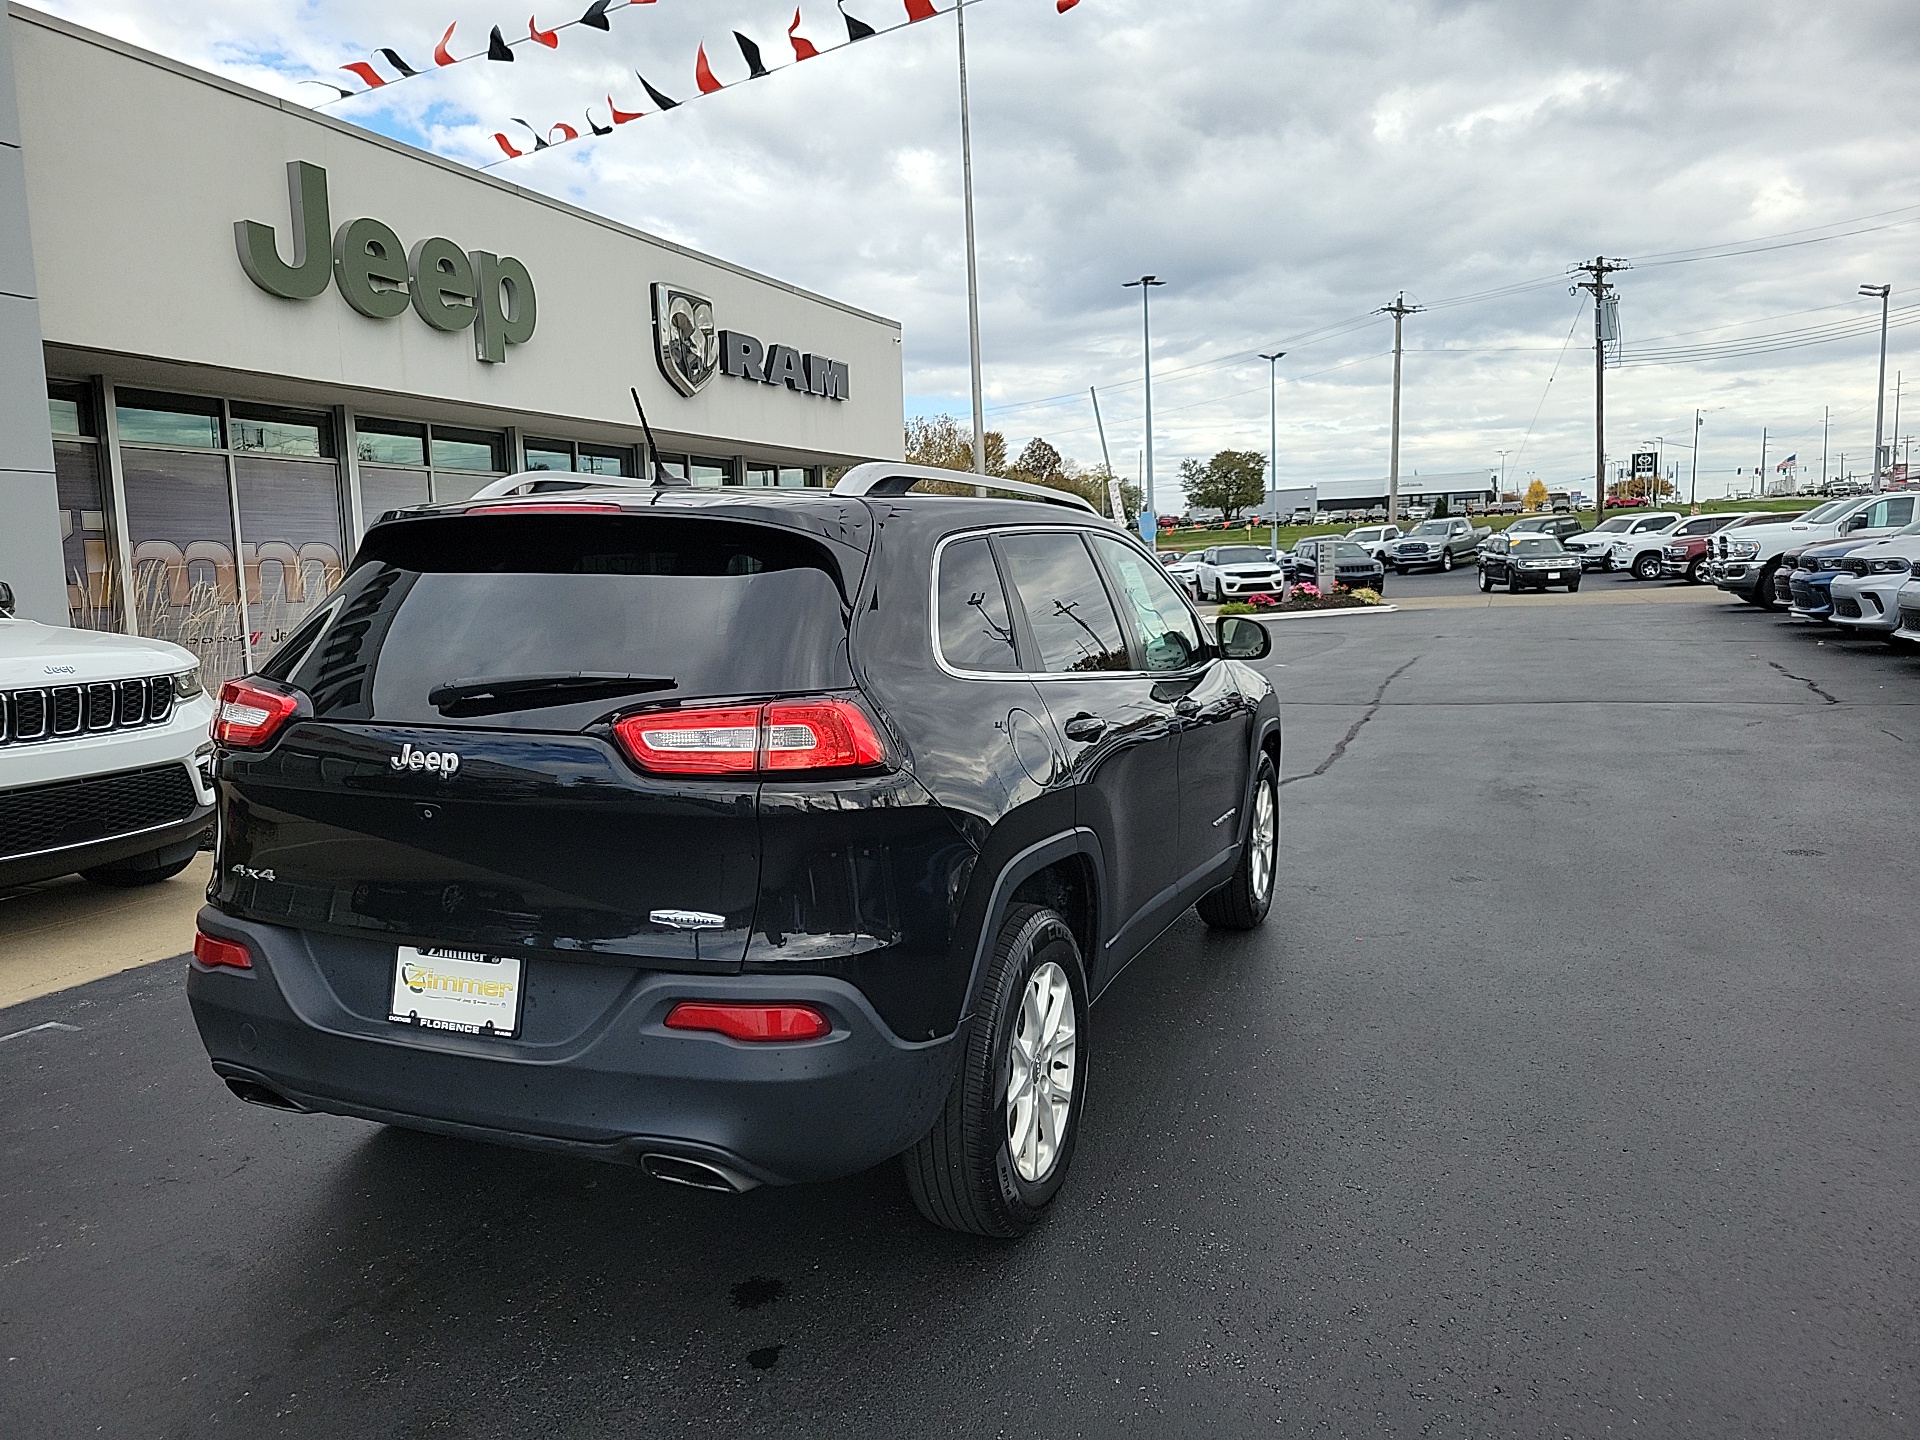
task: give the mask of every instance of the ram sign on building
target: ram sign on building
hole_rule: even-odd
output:
[[[833,467],[901,456],[902,369],[899,325],[16,5],[0,28],[0,515],[0,571],[25,617],[175,640],[196,652],[216,681],[257,664],[337,577],[365,525],[396,506],[463,499],[500,474],[531,468],[650,475],[632,391],[644,402],[664,468],[707,486],[819,486]]]

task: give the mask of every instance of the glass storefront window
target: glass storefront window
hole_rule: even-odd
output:
[[[431,463],[434,470],[447,469],[499,473],[505,471],[503,437],[486,432],[469,431],[433,426],[431,438]]]
[[[632,451],[625,447],[601,446],[582,443],[578,448],[577,470],[601,476],[633,477],[634,471]]]
[[[50,382],[48,386],[50,429],[55,437],[71,437],[90,436],[94,434],[90,389],[87,385],[62,382]]]
[[[426,426],[422,424],[357,416],[355,422],[357,458],[362,461],[384,464],[424,466],[427,459]]]
[[[331,426],[326,415],[264,407],[233,405],[231,409],[234,450],[291,457],[317,458],[332,455]]]
[[[429,503],[431,498],[428,472],[424,470],[398,469],[363,465],[360,471],[361,512],[367,525],[373,525],[386,512]]]
[[[749,463],[744,467],[745,485],[749,487],[771,487],[775,485],[777,476],[777,467]]]
[[[779,470],[777,484],[782,487],[801,488],[810,484],[810,473],[806,468],[783,467]]]
[[[690,477],[692,485],[699,488],[718,487],[732,483],[732,463],[724,459],[693,456],[690,467]]]
[[[573,457],[570,445],[566,442],[530,438],[525,441],[526,470],[531,471],[571,471],[573,467]]]
[[[211,449],[223,448],[224,438],[219,400],[122,389],[116,395],[116,419],[122,444],[146,444]]]
[[[236,568],[226,457],[123,447],[122,458],[136,628],[141,635],[179,643],[198,656],[210,686],[241,674],[247,668]]]
[[[118,588],[110,555],[103,495],[100,446],[77,440],[56,439],[54,446],[57,494],[61,512],[62,548],[69,607],[69,623],[75,628],[115,632],[121,628]]]
[[[234,463],[234,482],[239,505],[247,618],[253,639],[254,663],[261,664],[339,580],[342,572],[342,516],[338,468],[334,463],[238,456]]]
[[[444,504],[468,500],[493,478],[487,474],[452,471],[436,471],[433,475],[432,489],[434,504]]]

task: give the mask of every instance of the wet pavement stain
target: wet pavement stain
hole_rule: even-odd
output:
[[[746,1358],[749,1365],[756,1370],[770,1370],[777,1365],[785,1346],[776,1344],[758,1349],[749,1352]]]
[[[736,1309],[747,1310],[757,1309],[783,1298],[786,1291],[785,1281],[775,1278],[756,1276],[732,1286],[731,1291],[733,1303]]]

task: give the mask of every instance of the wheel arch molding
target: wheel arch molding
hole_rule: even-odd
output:
[[[1100,925],[1101,899],[1106,887],[1104,853],[1096,834],[1087,827],[1075,827],[1032,843],[1009,858],[996,874],[974,939],[972,960],[959,1024],[965,1025],[975,1017],[989,956],[1004,919],[1025,882],[1075,862],[1084,877],[1085,890],[1076,907],[1082,913],[1063,916],[1081,949],[1083,966],[1089,963],[1101,943]]]

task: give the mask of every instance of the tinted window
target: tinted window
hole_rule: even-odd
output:
[[[1629,517],[1608,520],[1597,527],[1594,533],[1618,533],[1626,530],[1633,522]]]
[[[1107,537],[1097,537],[1093,543],[1116,580],[1123,615],[1138,642],[1148,671],[1179,671],[1191,667],[1203,654],[1202,638],[1195,618],[1165,575],[1127,544]]]
[[[1530,536],[1516,538],[1512,548],[1517,553],[1525,555],[1542,555],[1566,553],[1557,538],[1550,536]]]
[[[951,666],[968,671],[1014,672],[1019,669],[1014,634],[1001,581],[988,542],[983,538],[951,544],[942,552],[938,591],[940,651]]]
[[[1692,536],[1710,533],[1718,528],[1719,522],[1713,517],[1705,517],[1683,523],[1672,532],[1677,537]]]
[[[1039,648],[1041,668],[1049,672],[1128,671],[1132,667],[1111,602],[1086,547],[1077,534],[1055,532],[1000,536],[996,543],[1007,569],[1007,578],[1019,596]]]
[[[541,729],[574,729],[635,702],[850,688],[844,605],[831,558],[805,538],[768,527],[677,517],[531,516],[433,519],[401,522],[370,532],[315,644],[289,647],[265,669],[307,692],[321,718],[445,723],[447,718],[427,697],[436,687],[460,681],[577,674],[650,677],[668,682],[631,700],[603,699],[522,712]],[[459,722],[484,725],[526,724],[505,714]]]
[[[1221,547],[1216,553],[1215,563],[1219,565],[1253,564],[1264,563],[1269,560],[1268,552],[1263,548],[1249,546]]]
[[[1349,542],[1340,542],[1333,547],[1336,558],[1351,560],[1367,560],[1371,558],[1368,553],[1359,545]]]
[[[1888,526],[1901,527],[1912,522],[1914,515],[1914,498],[1910,496],[1892,497],[1875,507],[1875,518],[1870,522],[1875,528]]]

